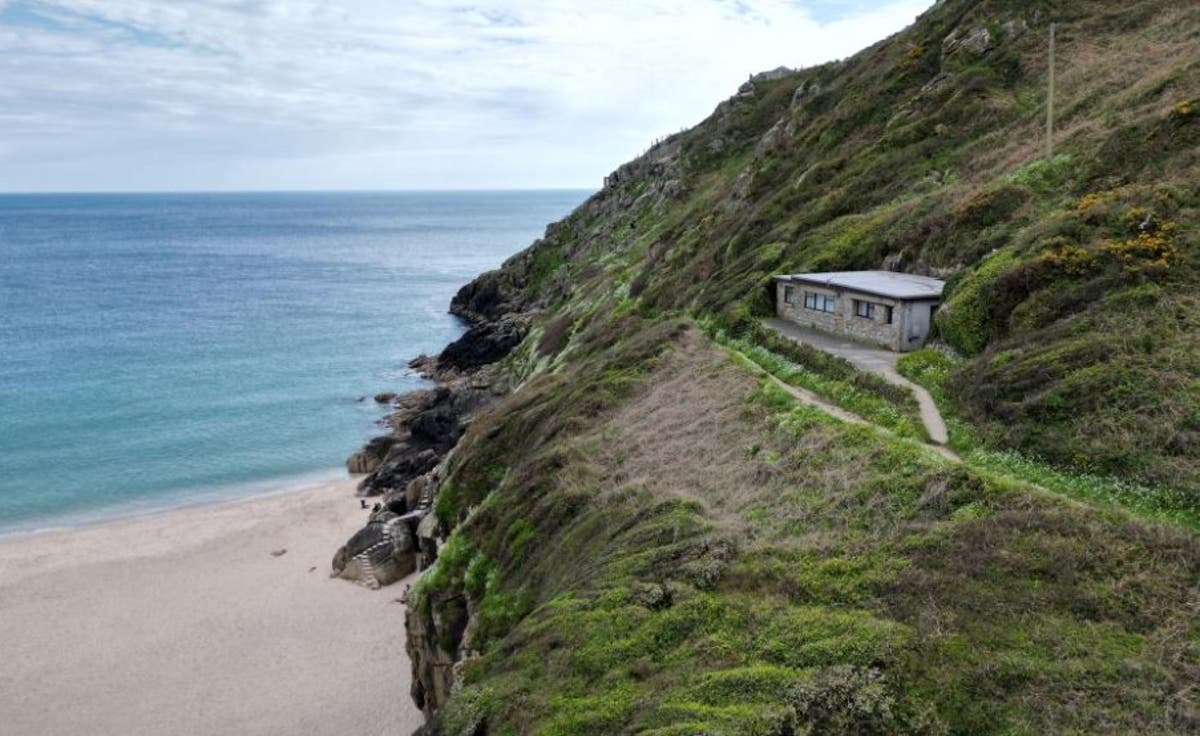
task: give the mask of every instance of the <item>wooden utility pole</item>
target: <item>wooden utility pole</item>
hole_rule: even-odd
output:
[[[1048,159],[1053,157],[1054,145],[1054,114],[1055,92],[1055,56],[1056,34],[1056,24],[1051,22],[1050,29],[1049,52],[1049,75],[1046,142]]]

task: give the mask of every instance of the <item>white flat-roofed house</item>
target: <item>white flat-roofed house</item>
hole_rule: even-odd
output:
[[[899,353],[923,347],[930,330],[934,313],[941,301],[944,282],[935,278],[885,271],[853,271],[776,276],[776,312],[779,317],[802,325],[884,346]]]

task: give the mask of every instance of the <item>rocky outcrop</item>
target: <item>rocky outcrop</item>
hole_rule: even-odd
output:
[[[422,709],[427,719],[432,717],[439,706],[445,703],[453,688],[456,666],[461,659],[460,645],[471,617],[467,594],[447,594],[432,592],[418,605],[410,605],[405,613],[406,649],[412,663],[412,678],[410,694],[415,704]]]
[[[465,334],[434,359],[423,355],[409,365],[426,377],[439,383],[433,388],[401,395],[381,394],[375,400],[394,404],[396,410],[382,421],[391,433],[373,439],[346,461],[349,472],[366,474],[358,488],[360,495],[382,498],[366,526],[354,534],[334,557],[332,574],[373,587],[384,586],[436,561],[441,526],[432,511],[437,490],[444,473],[443,465],[474,416],[497,400],[485,368],[509,355],[526,336],[524,315],[509,311],[520,308],[505,278],[495,274],[484,274],[456,294],[451,310],[472,324]]]
[[[437,367],[439,371],[453,371],[462,372],[471,371],[504,358],[516,348],[524,338],[526,333],[526,327],[516,320],[505,320],[498,322],[484,322],[472,327],[458,340],[452,343],[438,356]]]
[[[367,525],[354,534],[333,559],[333,575],[357,581],[372,588],[389,584],[431,564],[436,559],[439,527],[432,513],[434,496],[443,473],[441,465],[454,447],[474,413],[495,400],[484,384],[460,382],[402,396],[397,401],[398,411],[384,421],[393,428],[392,434],[374,439],[346,462],[353,473],[356,468],[370,469],[358,487],[362,495],[382,497]]]
[[[370,467],[369,474],[359,485],[360,492],[367,496],[385,496],[385,504],[395,512],[406,513],[412,509],[405,496],[408,485],[415,479],[432,471],[460,438],[466,425],[477,411],[491,403],[494,397],[485,385],[458,380],[452,384],[408,394],[398,400],[396,412],[384,420],[392,429],[392,435],[375,439],[347,462],[360,467]]]
[[[406,518],[385,509],[372,514],[366,526],[353,535],[346,545],[339,549],[333,558],[331,576],[354,580],[373,589],[396,582],[410,574],[416,569],[416,541],[413,525],[414,519]]]
[[[352,474],[365,474],[373,472],[383,461],[397,441],[394,436],[381,436],[373,439],[358,452],[351,456],[346,462],[348,471]]]
[[[516,312],[522,311],[516,302],[519,285],[512,284],[507,273],[500,271],[492,271],[483,274],[461,288],[451,300],[450,312],[472,324],[477,324],[501,320],[502,316]]]

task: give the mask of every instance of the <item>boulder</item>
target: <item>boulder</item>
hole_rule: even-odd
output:
[[[373,438],[358,452],[352,455],[347,461],[347,470],[353,474],[363,474],[373,472],[383,461],[397,441],[395,437],[389,435]]]
[[[987,27],[979,26],[964,32],[960,30],[953,33],[943,41],[942,50],[943,63],[950,58],[963,53],[971,57],[981,57],[987,54],[994,46],[994,39]]]

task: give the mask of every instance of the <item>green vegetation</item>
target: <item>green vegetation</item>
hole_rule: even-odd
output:
[[[690,364],[662,358],[580,433],[553,432],[574,419],[526,405],[508,405],[500,422],[556,437],[510,460],[514,468],[455,533],[479,539],[470,555],[451,537],[451,569],[462,569],[462,590],[487,600],[514,585],[530,598],[529,612],[489,625],[482,656],[467,665],[463,687],[440,714],[445,733],[589,733],[779,734],[802,726],[832,733],[1000,733],[1075,730],[1175,730],[1193,704],[1187,687],[1200,651],[1189,643],[1182,658],[1162,654],[1200,629],[1195,617],[1178,618],[1192,589],[1200,544],[1185,533],[1145,527],[1121,514],[1078,506],[989,472],[948,465],[913,445],[837,421],[797,403],[768,381],[760,384],[709,349],[681,336],[670,351],[715,355]],[[597,449],[631,431],[624,423],[657,410],[656,384],[668,375],[684,384],[722,376],[708,401],[690,406],[697,419],[717,410],[733,386],[743,386],[728,429],[755,449],[737,454],[741,467],[695,499],[665,497],[619,480],[658,451],[656,441],[622,446],[618,457]],[[712,449],[701,445],[665,469],[703,462]],[[517,555],[508,547],[533,529],[537,546]],[[600,354],[619,362],[624,340]]]
[[[848,362],[805,345],[777,337],[760,327],[747,339],[731,338],[723,330],[708,325],[706,330],[717,343],[740,354],[764,370],[788,384],[809,390],[829,400],[834,404],[875,424],[885,427],[900,436],[923,440],[927,439],[916,402],[910,392],[892,385],[875,376],[858,371]]]
[[[1186,733],[1200,724],[1200,615],[1195,606],[1200,567],[1200,146],[1200,78],[1194,44],[1200,6],[1170,1],[943,0],[906,31],[848,60],[752,83],[700,125],[664,141],[502,271],[497,283],[532,313],[530,338],[496,372],[512,393],[473,423],[453,457],[436,502],[437,517],[455,532],[418,588],[418,612],[438,614],[438,646],[460,659],[461,685],[440,712],[436,728],[448,734]],[[809,270],[876,268],[886,263],[948,275],[934,335],[958,355],[928,349],[901,358],[900,372],[928,388],[945,414],[959,465],[910,440],[923,432],[908,394],[831,357],[776,338],[759,324],[773,310],[772,274]],[[1063,23],[1060,156],[1042,160],[1045,39],[1049,21]],[[790,385],[808,389],[891,432],[834,421],[733,359],[716,342]]]
[[[1088,502],[1115,505],[1131,510],[1143,517],[1165,520],[1200,529],[1200,508],[1195,494],[1177,488],[1136,483],[1120,477],[1084,472],[1074,468],[1057,468],[1048,463],[1011,450],[984,449],[960,418],[953,415],[945,415],[951,431],[951,444],[961,453],[968,464],[1009,478],[1022,480],[1049,490]],[[959,362],[941,352],[929,348],[904,355],[897,364],[902,374],[927,388],[940,407],[950,407],[945,385]]]
[[[1132,510],[1140,516],[1169,521],[1200,529],[1200,511],[1192,494],[1178,489],[1145,486],[1119,478],[1058,469],[1012,451],[996,451],[976,450],[965,459],[971,465],[993,471],[1006,477],[1019,479],[1052,491],[1092,503],[1109,504]]]
[[[940,269],[951,274],[946,304],[937,318],[939,336],[967,356],[948,388],[950,402],[995,445],[1091,473],[1122,475],[1133,482],[1169,485],[1200,493],[1200,396],[1195,293],[1200,282],[1200,189],[1200,115],[1194,114],[1200,81],[1184,32],[1198,11],[1161,0],[1124,4],[1106,0],[1071,7],[1042,1],[1020,5],[998,0],[952,0],[940,3],[902,34],[851,59],[753,85],[699,126],[673,137],[629,168],[623,180],[557,229],[512,270],[531,296],[568,311],[581,295],[625,287],[643,316],[684,312],[712,318],[741,338],[744,321],[771,313],[771,275],[806,270],[878,268],[887,257],[906,266]],[[1065,70],[1061,123],[1072,130],[1049,161],[1040,155],[1046,22],[1052,17],[1072,31],[1059,49]],[[988,49],[947,50],[946,38],[988,32]],[[1096,64],[1084,39],[1108,39],[1107,64]],[[562,262],[557,278],[544,277],[544,264]],[[666,183],[675,194],[654,199]]]

